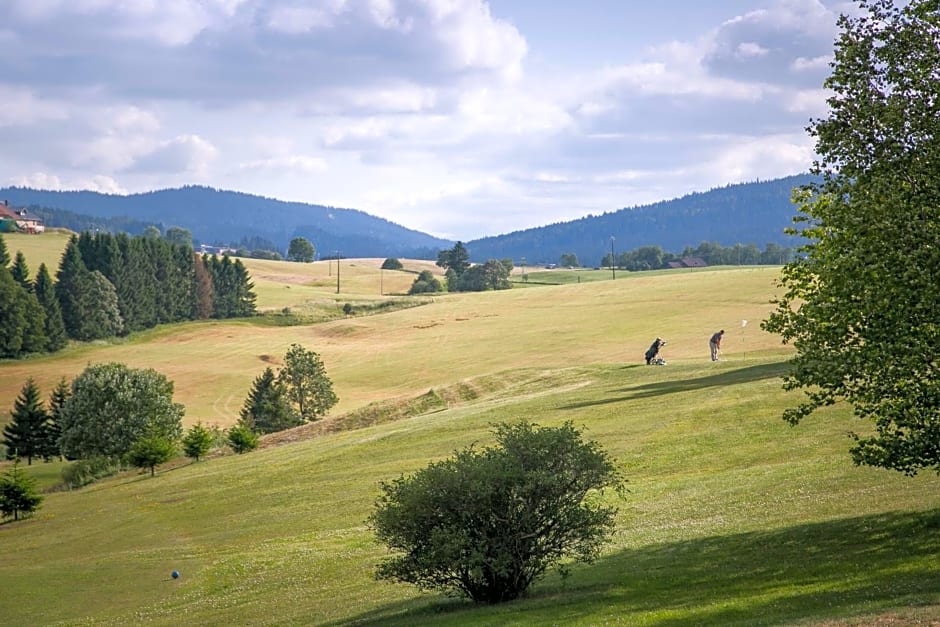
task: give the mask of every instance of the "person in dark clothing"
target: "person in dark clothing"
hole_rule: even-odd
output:
[[[723,329],[718,332],[714,333],[711,337],[709,343],[711,359],[713,361],[718,361],[718,355],[722,338],[725,332]]]
[[[665,345],[666,341],[661,338],[657,337],[646,352],[645,355],[646,364],[651,365],[652,361],[656,358],[661,347]]]

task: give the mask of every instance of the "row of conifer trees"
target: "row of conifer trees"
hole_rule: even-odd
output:
[[[0,358],[16,358],[31,353],[54,352],[63,348],[70,339],[86,341],[124,335],[161,324],[198,319],[243,317],[256,312],[254,286],[247,270],[239,259],[196,254],[191,247],[172,243],[162,238],[85,232],[71,238],[63,254],[54,281],[46,265],[41,263],[35,277],[31,279],[26,257],[18,250],[12,261],[4,241],[0,236]]]

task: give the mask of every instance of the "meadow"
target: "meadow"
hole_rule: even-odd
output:
[[[326,315],[316,324],[280,326],[269,320],[185,323],[109,343],[75,346],[53,356],[0,363],[0,412],[9,407],[28,375],[46,391],[61,376],[72,378],[89,363],[113,361],[157,369],[173,380],[188,423],[233,425],[253,379],[296,341],[321,354],[341,403],[321,423],[268,438],[264,448],[246,455],[219,454],[198,463],[178,460],[150,475],[133,471],[74,492],[49,492],[39,514],[24,522],[0,525],[0,615],[7,624],[196,624],[437,625],[932,624],[940,619],[940,505],[938,476],[904,477],[895,472],[855,467],[849,458],[847,431],[866,429],[845,406],[834,406],[792,428],[779,415],[800,396],[780,389],[789,349],[760,329],[780,269],[763,267],[632,274],[478,294],[435,295],[377,315]],[[621,463],[630,491],[622,499],[606,494],[619,508],[617,532],[597,563],[573,566],[567,579],[551,574],[520,600],[491,608],[374,579],[371,574],[386,550],[374,542],[366,523],[381,483],[473,443],[487,444],[492,423],[519,419],[550,425],[572,421]],[[341,260],[341,294],[336,294],[336,263],[294,264],[247,260],[264,310],[313,313],[404,299],[414,273],[378,270],[381,260]],[[656,335],[666,338],[666,367],[646,367],[641,356]],[[727,330],[721,362],[708,361],[707,337],[720,327]],[[58,464],[35,464],[29,469],[47,486],[54,485]]]

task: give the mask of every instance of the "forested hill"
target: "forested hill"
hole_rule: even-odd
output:
[[[346,257],[411,257],[436,259],[438,251],[452,247],[452,242],[409,229],[361,211],[285,201],[198,186],[122,196],[85,191],[43,191],[14,187],[0,189],[0,196],[15,206],[51,208],[88,216],[109,220],[102,230],[126,231],[134,235],[148,225],[184,227],[201,243],[232,245],[246,238],[270,240],[284,254],[292,237],[303,236],[313,243],[321,257],[339,253]],[[530,263],[558,263],[561,254],[575,254],[582,265],[601,265],[602,258],[611,252],[611,236],[617,254],[644,246],[658,246],[665,251],[678,254],[705,241],[727,246],[751,243],[763,249],[769,242],[789,247],[799,244],[784,234],[796,212],[790,201],[792,189],[809,181],[810,175],[798,175],[774,180],[732,185],[657,203],[465,242],[472,262],[509,258]],[[64,215],[52,213],[51,226],[66,226],[74,229],[99,228],[67,224]]]
[[[409,229],[361,211],[277,200],[238,192],[218,190],[200,186],[187,187],[128,195],[113,195],[87,191],[45,191],[14,187],[0,189],[0,197],[15,206],[54,208],[88,216],[108,218],[129,218],[128,224],[152,224],[163,227],[176,226],[190,230],[195,240],[209,244],[231,244],[248,237],[263,238],[275,243],[283,253],[293,237],[304,237],[313,242],[322,257],[338,252],[345,257],[394,256],[436,258],[437,250],[450,247],[452,242]]]
[[[579,219],[467,242],[466,246],[472,260],[512,258],[518,263],[523,258],[529,263],[558,263],[561,254],[575,254],[582,265],[600,265],[601,259],[611,252],[611,236],[617,254],[644,246],[658,246],[667,252],[680,253],[687,247],[694,247],[704,241],[730,246],[737,244],[753,244],[762,249],[771,242],[788,248],[802,243],[783,233],[791,225],[796,211],[791,202],[792,189],[813,180],[809,174],[803,174],[773,180],[731,185],[700,193],[694,193],[680,198]]]

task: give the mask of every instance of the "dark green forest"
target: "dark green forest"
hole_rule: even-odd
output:
[[[558,263],[562,255],[574,254],[583,266],[610,265],[602,261],[610,254],[619,259],[622,253],[649,246],[659,247],[663,252],[682,257],[683,251],[693,251],[705,242],[726,248],[752,245],[764,250],[769,243],[787,249],[799,244],[783,232],[791,223],[797,211],[791,202],[792,190],[813,180],[810,175],[797,175],[776,180],[730,185],[701,193],[693,193],[677,199],[590,216],[576,220],[465,242],[472,262],[511,257],[518,265],[524,260],[529,264]]]
[[[163,324],[195,319],[244,317],[255,314],[255,296],[250,275],[240,260],[224,256],[195,254],[190,246],[176,244],[158,237],[132,237],[126,234],[92,233],[86,231],[70,240],[63,254],[54,279],[45,264],[41,264],[32,279],[27,260],[20,252],[11,260],[4,242],[0,237],[0,358],[17,358],[31,353],[54,352],[63,348],[69,340],[88,341],[124,335]]]

